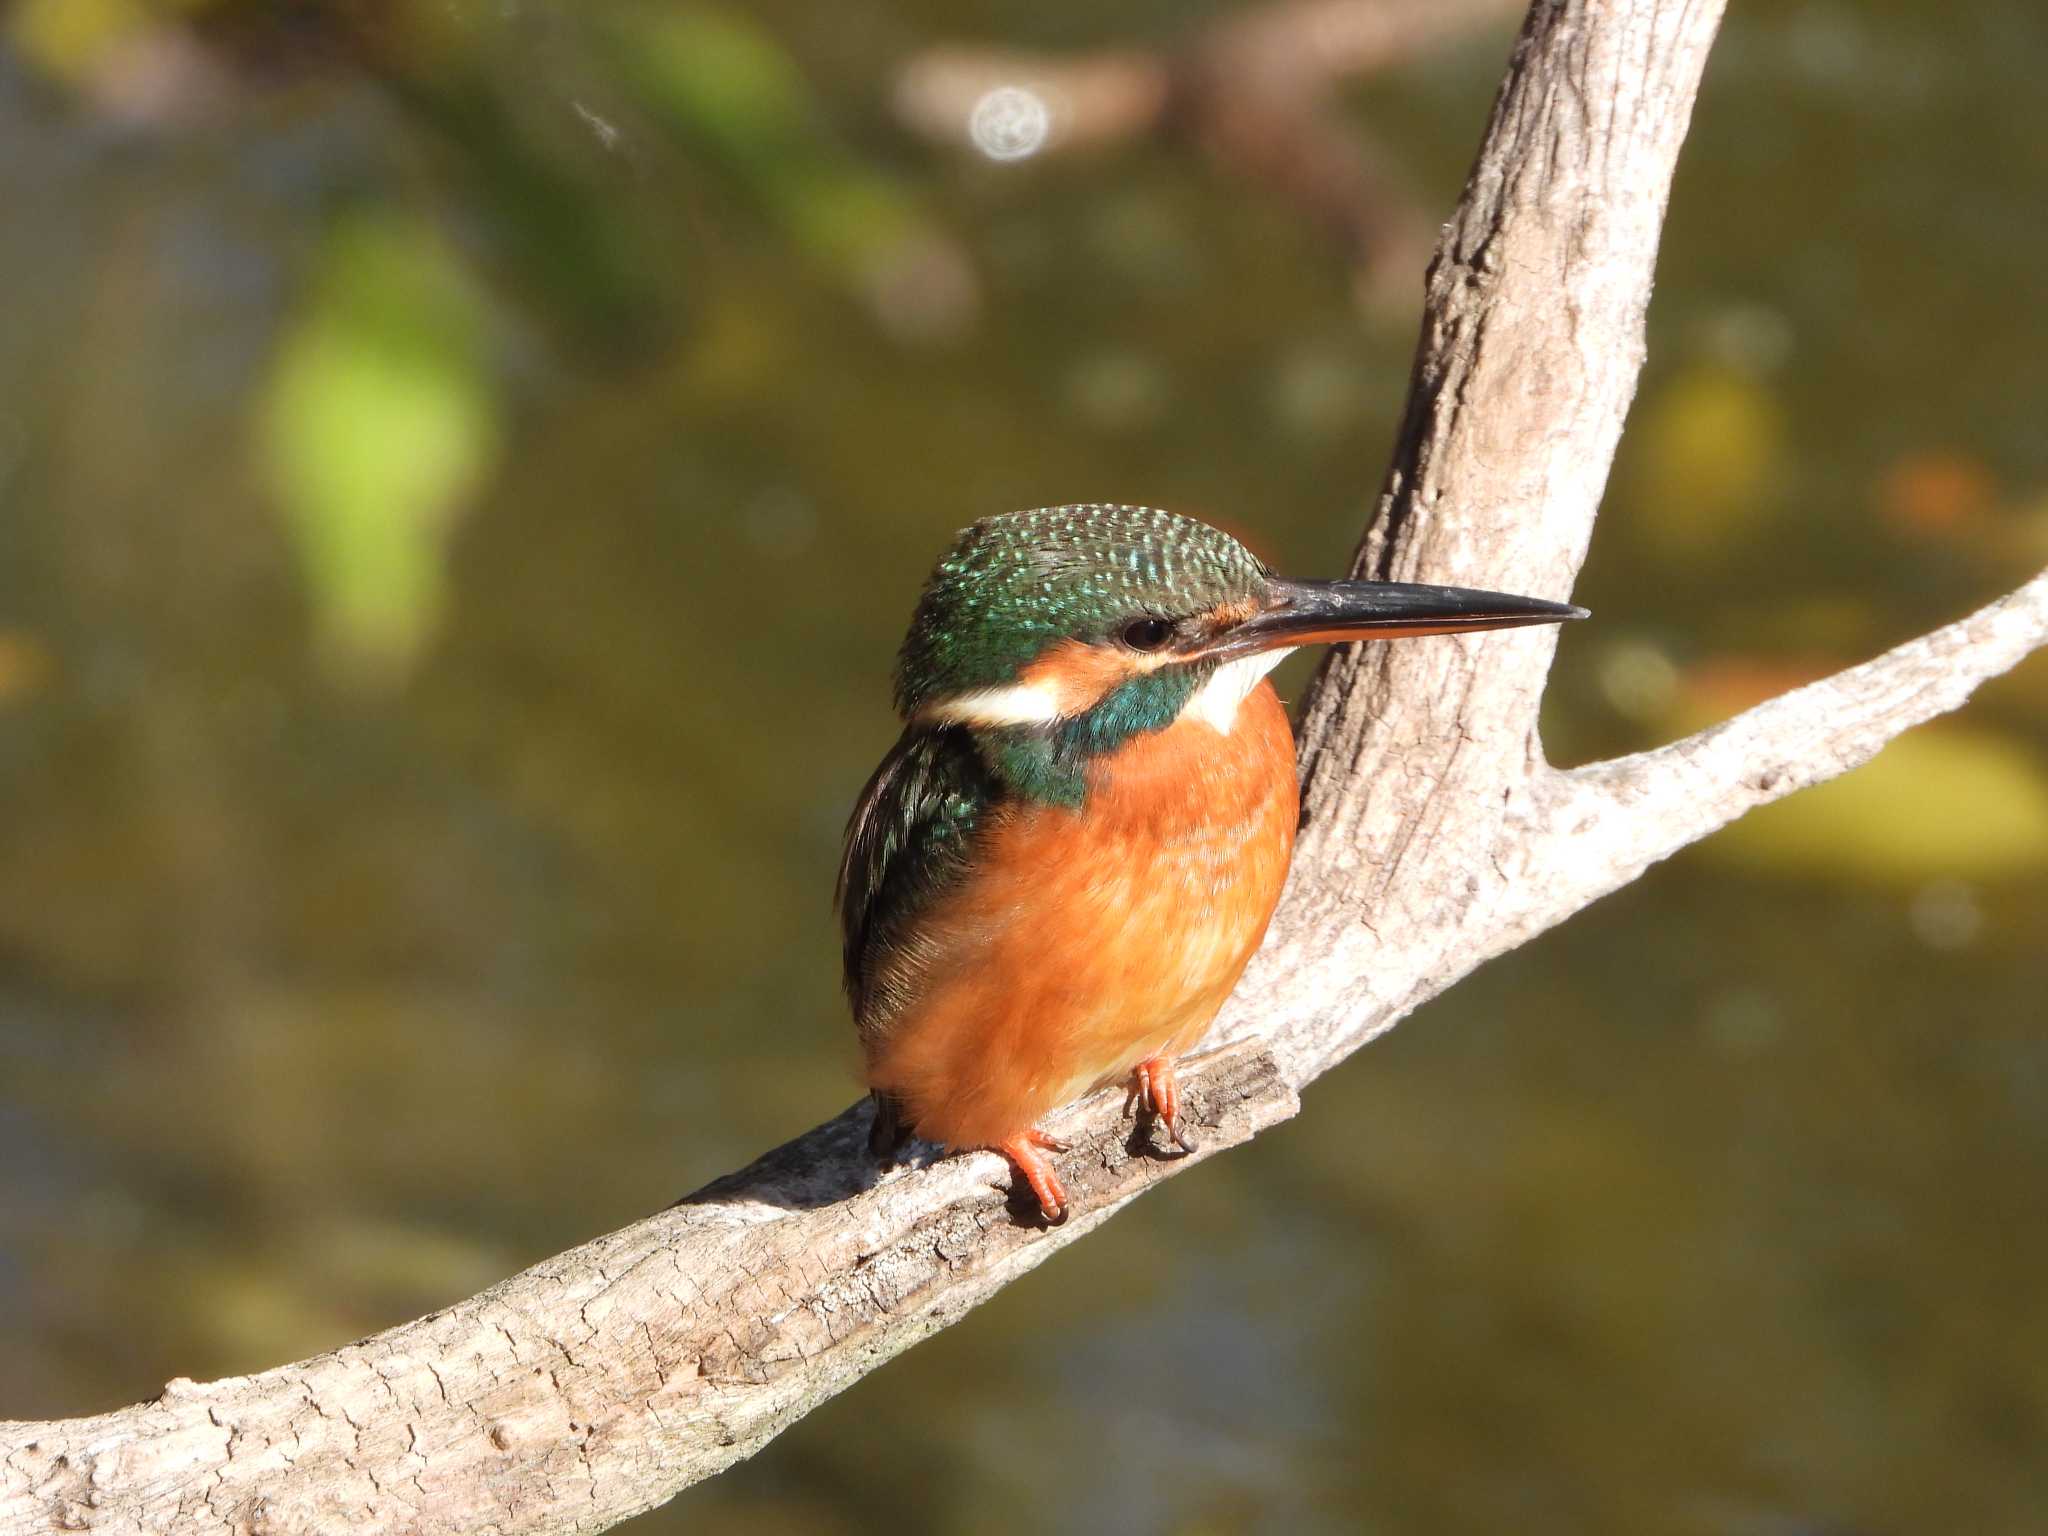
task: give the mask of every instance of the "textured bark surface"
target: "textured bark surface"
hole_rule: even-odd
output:
[[[2048,640],[2048,574],[1977,615],[1682,743],[1564,774],[1543,764],[1534,722],[1554,637],[1544,630],[1353,650],[1325,668],[1303,723],[1306,826],[1273,936],[1222,1023],[1233,1044],[1185,1075],[1200,1156],[1162,1163],[1133,1141],[1111,1094],[1080,1103],[1051,1122],[1076,1145],[1060,1162],[1076,1211],[1063,1229],[1038,1228],[1008,1198],[1005,1165],[983,1153],[876,1176],[863,1148],[867,1110],[850,1111],[659,1215],[546,1262],[456,1306],[327,1355],[246,1378],[170,1384],[156,1401],[81,1420],[0,1424],[0,1531],[522,1533],[602,1530],[749,1454],[804,1413],[1091,1229],[1152,1184],[1294,1113],[1299,1088],[1429,996],[1752,806],[1845,769]],[[1360,571],[1565,596],[1584,552],[1642,353],[1642,323],[1670,176],[1720,8],[1710,0],[1541,0],[1524,29],[1472,177],[1433,267],[1411,401]]]
[[[1008,1168],[993,1153],[946,1160],[879,1179],[865,1146],[870,1111],[862,1104],[648,1219],[546,1262],[460,1304],[313,1360],[244,1378],[170,1383],[153,1403],[51,1425],[0,1424],[0,1531],[296,1533],[493,1533],[601,1531],[749,1454],[810,1408],[955,1318],[1172,1171],[1238,1143],[1295,1111],[1295,1095],[1262,1051],[1211,1055],[1185,1077],[1200,1153],[1173,1163],[1153,1157],[1106,1097],[1070,1109],[1048,1123],[1075,1147],[1061,1162],[1076,1213],[1051,1239],[1008,1194]]]
[[[1671,178],[1720,11],[1718,3],[1536,3],[1517,43],[1477,162],[1432,264],[1409,401],[1376,515],[1353,567],[1354,574],[1566,596],[1583,558],[1643,355],[1643,323]],[[1544,768],[1535,722],[1557,631],[1534,629],[1437,645],[1345,647],[1327,659],[1300,727],[1305,820],[1284,920],[1237,995],[1258,1000],[1263,1020],[1231,1020],[1270,1036],[1290,1077],[1302,1083],[1502,948],[1497,912],[1528,874]]]

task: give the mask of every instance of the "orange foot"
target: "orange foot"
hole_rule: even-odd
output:
[[[1036,1128],[1032,1128],[997,1144],[993,1148],[1009,1160],[1038,1201],[1042,1217],[1048,1225],[1058,1226],[1066,1220],[1068,1213],[1066,1192],[1044,1151],[1061,1152],[1067,1150],[1067,1144]]]
[[[1167,1058],[1155,1057],[1139,1063],[1134,1069],[1124,1108],[1124,1115],[1131,1115],[1134,1109],[1164,1125],[1171,1141],[1183,1153],[1192,1153],[1196,1146],[1182,1131],[1175,1064]]]

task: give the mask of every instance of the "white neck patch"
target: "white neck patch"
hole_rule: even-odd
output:
[[[1025,684],[1013,684],[1005,686],[972,690],[930,702],[917,713],[920,720],[928,723],[988,727],[1050,723],[1060,718],[1059,702],[1050,688]]]
[[[1226,737],[1232,731],[1241,704],[1255,686],[1294,649],[1290,647],[1251,654],[1221,665],[1183,707],[1180,718],[1201,721]]]
[[[1055,690],[1042,684],[1013,684],[964,692],[927,703],[918,713],[918,720],[927,724],[990,727],[1052,724],[1063,717]],[[1182,708],[1179,717],[1205,723],[1222,736],[1232,732],[1240,705],[1258,683],[1293,651],[1291,647],[1253,654],[1222,664]]]

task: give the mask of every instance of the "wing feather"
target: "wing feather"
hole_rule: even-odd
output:
[[[842,926],[845,985],[863,1040],[876,1036],[909,999],[902,994],[901,970],[888,962],[913,940],[919,919],[933,901],[957,883],[971,866],[976,839],[1002,795],[964,729],[913,728],[904,733],[866,785],[849,820],[835,900]]]

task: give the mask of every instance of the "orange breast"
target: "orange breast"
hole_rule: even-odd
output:
[[[1271,685],[1261,683],[1246,698],[1228,735],[1195,720],[1137,737],[1091,772],[1088,800],[1080,810],[1035,806],[1012,809],[991,827],[985,858],[918,940],[930,963],[919,998],[869,1048],[868,1081],[902,1101],[919,1134],[954,1146],[991,1145],[1027,1129],[1045,1114],[1155,1055],[1173,1056],[1193,1044],[1219,1009],[1263,936],[1286,875],[1298,812],[1292,732]]]

